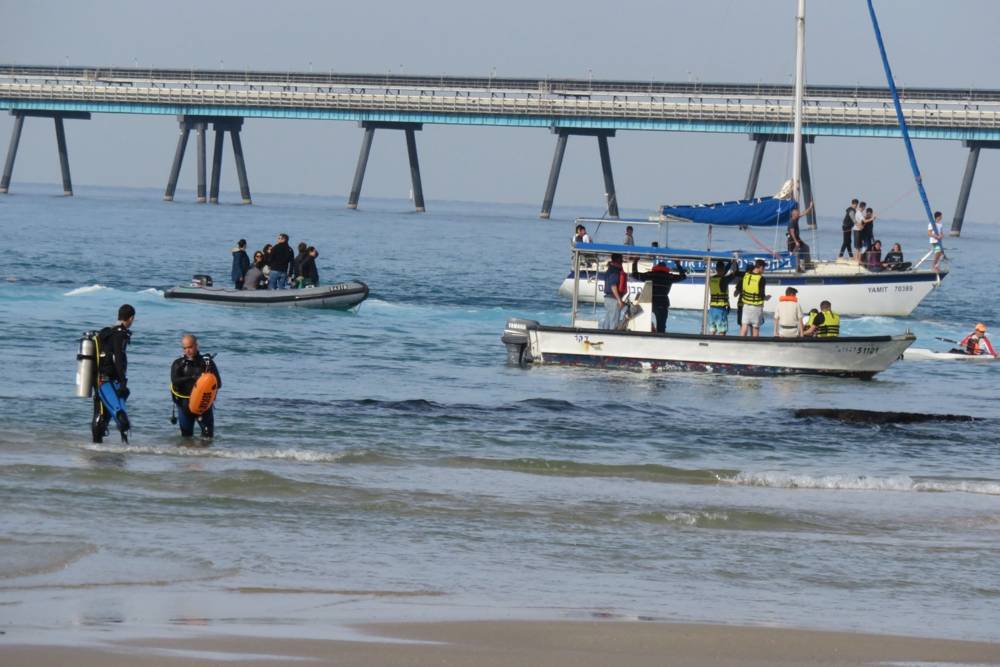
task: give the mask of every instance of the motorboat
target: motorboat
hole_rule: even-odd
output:
[[[200,274],[193,277],[191,285],[174,287],[166,290],[164,294],[165,298],[227,305],[257,307],[297,307],[348,310],[356,307],[368,297],[369,289],[365,283],[358,281],[350,281],[327,285],[305,287],[294,289],[265,289],[249,290],[214,286],[208,276]]]

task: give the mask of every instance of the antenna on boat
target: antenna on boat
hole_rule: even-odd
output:
[[[801,196],[802,138],[802,111],[804,92],[804,78],[805,0],[798,0],[798,6],[796,18],[796,51],[794,101],[793,159],[792,180],[792,199],[801,202]]]

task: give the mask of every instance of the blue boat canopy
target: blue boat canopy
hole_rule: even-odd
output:
[[[622,245],[594,243],[575,243],[574,248],[582,254],[605,255],[616,253],[636,257],[672,259],[731,259],[740,251],[697,250],[647,246]]]
[[[791,211],[799,205],[792,199],[777,199],[772,196],[754,199],[704,204],[673,206],[661,206],[662,215],[688,220],[695,223],[729,226],[777,226],[786,225],[789,221]]]

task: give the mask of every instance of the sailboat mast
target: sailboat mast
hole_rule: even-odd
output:
[[[802,112],[804,92],[805,16],[805,0],[798,0],[798,8],[796,18],[796,52],[795,75],[794,110],[793,151],[793,181],[792,198],[801,202],[800,194],[802,158]]]

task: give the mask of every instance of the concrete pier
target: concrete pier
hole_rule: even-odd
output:
[[[206,130],[207,124],[202,121],[195,124],[196,134],[197,156],[197,185],[196,200],[199,204],[207,202],[206,189]]]
[[[239,117],[219,117],[178,115],[179,134],[178,141],[164,196],[164,201],[173,201],[179,176],[191,130],[196,132],[196,160],[197,164],[196,199],[198,203],[218,203],[225,132],[229,132],[231,136],[235,161],[241,192],[242,204],[252,204],[240,136],[243,120]],[[213,148],[211,176],[206,185],[206,137],[210,123],[215,131]]]
[[[607,138],[615,136],[616,130],[603,129],[553,127],[551,131],[557,135],[557,141],[546,189],[539,217],[543,219],[549,219],[559,178],[568,137],[572,135],[589,136],[597,136],[605,188],[606,211],[609,217],[615,219],[619,218],[619,210],[613,177]]]
[[[422,130],[422,123],[387,122],[383,121],[362,121],[359,125],[365,130],[353,181],[348,199],[347,208],[352,209],[357,209],[374,135],[376,129],[404,130],[411,177],[411,186],[415,212],[425,212],[425,205],[416,144],[415,139],[415,132]]]
[[[755,141],[755,147],[745,192],[744,199],[751,199],[755,197],[759,179],[759,174],[768,140],[765,135],[756,135],[751,135],[751,140]]]
[[[995,149],[1000,148],[1000,141],[966,141],[962,144],[970,149],[952,223],[950,230],[950,236],[960,236],[973,181],[977,167],[981,148],[990,148]]]
[[[214,140],[212,158],[212,168],[209,187],[209,203],[218,203],[221,173],[222,156],[224,143],[225,131],[216,126],[214,133]]]
[[[758,181],[767,142],[791,143],[793,139],[791,135],[777,134],[751,134],[749,138],[756,143],[745,192],[744,199],[751,199],[757,196]],[[813,191],[806,147],[814,142],[814,136],[803,136],[802,153],[802,200],[799,205],[805,208],[813,201]],[[807,227],[811,229],[817,229],[817,217],[815,208],[807,215]]]
[[[80,119],[89,120],[91,116],[90,112],[67,111],[11,110],[11,114],[15,119],[4,167],[0,181],[0,194],[8,194],[25,117],[53,118],[54,122],[64,195],[69,196],[73,194],[64,124],[63,119]]]

